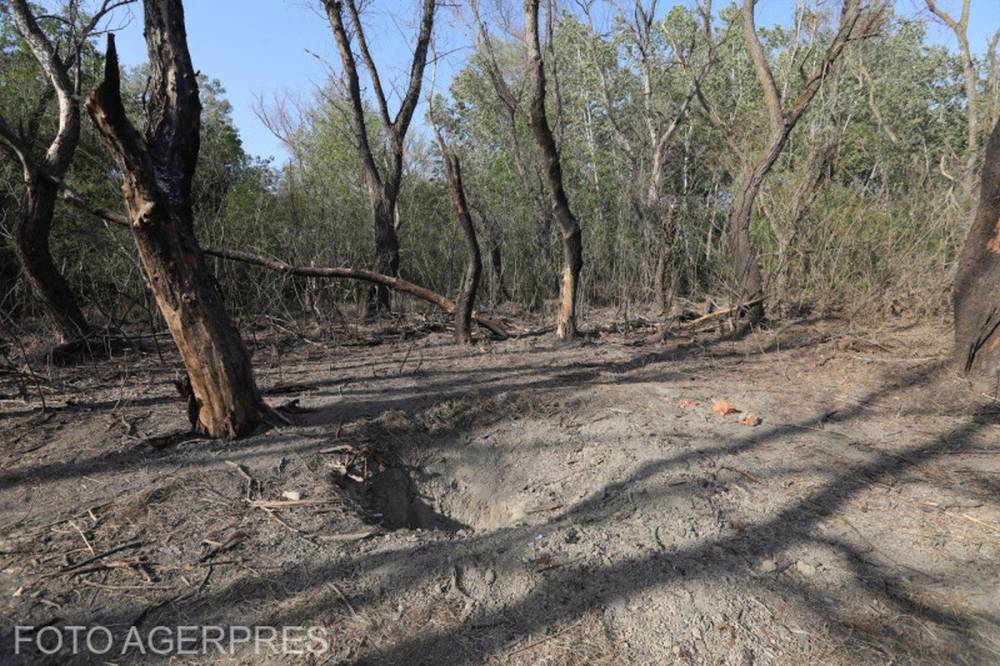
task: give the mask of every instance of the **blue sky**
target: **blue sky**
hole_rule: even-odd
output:
[[[287,156],[283,147],[255,115],[254,108],[258,97],[268,102],[276,96],[307,101],[327,77],[327,67],[340,68],[334,42],[319,0],[187,0],[185,6],[189,45],[195,67],[209,77],[221,80],[233,109],[233,116],[248,152],[281,160]],[[367,32],[386,87],[405,85],[419,5],[418,0],[374,0],[366,16]],[[437,89],[444,90],[450,78],[468,55],[466,31],[452,9],[439,10],[437,29],[449,39],[437,47],[442,56],[437,75]],[[982,52],[989,37],[1000,27],[1000,0],[973,0],[970,40],[975,50]],[[146,49],[141,33],[141,8],[134,8],[128,25],[119,32],[118,44],[123,64],[134,65],[146,61]],[[758,19],[763,24],[786,20],[795,4],[793,0],[759,0]],[[905,16],[927,15],[923,0],[897,0],[897,10]],[[932,24],[929,37],[934,41],[954,45],[954,40],[945,27]],[[961,0],[938,0],[941,6],[957,15]],[[424,117],[422,107],[417,118]]]

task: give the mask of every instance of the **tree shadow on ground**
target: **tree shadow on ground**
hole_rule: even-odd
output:
[[[877,483],[898,477],[917,466],[966,449],[978,433],[997,422],[995,410],[983,407],[961,424],[940,435],[930,436],[900,452],[875,452],[867,462],[837,474],[814,491],[780,510],[777,514],[734,533],[714,536],[686,546],[630,556],[601,566],[567,564],[549,571],[528,593],[505,608],[473,614],[465,624],[482,628],[477,632],[465,627],[432,628],[404,637],[365,656],[365,663],[478,663],[501,653],[500,645],[531,636],[653,588],[685,581],[737,576],[743,585],[778,586],[810,607],[840,641],[849,658],[871,659],[890,644],[899,652],[890,656],[919,660],[933,654],[942,661],[989,662],[997,656],[977,635],[982,622],[997,628],[998,618],[959,612],[921,599],[877,565],[855,544],[814,536],[814,528]],[[744,452],[824,424],[824,416],[813,416],[788,424],[759,429],[728,443],[678,453],[644,464],[625,478],[617,479],[554,515],[542,524],[478,533],[460,540],[442,540],[384,552],[303,564],[288,571],[243,579],[195,599],[159,606],[147,620],[163,624],[182,618],[185,624],[214,624],[224,620],[230,607],[258,607],[264,603],[280,605],[330,582],[340,582],[359,571],[383,571],[385,589],[418,589],[442,573],[426,566],[429,561],[453,561],[492,557],[496,552],[521,552],[539,532],[569,524],[608,524],[618,519],[619,505],[612,499],[648,484],[661,493],[689,493],[684,487],[666,487],[664,476],[694,458]],[[864,629],[863,620],[819,602],[805,581],[758,582],[746,573],[763,561],[805,543],[822,543],[850,562],[857,585],[897,617],[906,616],[941,629],[944,639],[893,628],[892,623]],[[585,389],[605,372],[627,372],[671,359],[673,350],[634,362],[597,364],[600,369],[564,373],[526,384],[499,384],[486,392],[494,395],[509,391],[550,393],[562,389]],[[838,412],[838,423],[863,419],[867,404],[929,383],[945,366],[935,362],[894,377],[890,383],[867,394],[861,402]],[[330,593],[308,604],[292,605],[278,615],[263,611],[254,621],[272,620],[285,624],[302,624],[321,616],[326,608],[341,603]],[[428,405],[467,394],[460,379],[429,386]],[[142,608],[126,614],[84,618],[70,611],[64,619],[128,627]],[[378,601],[378,589],[349,594],[352,612],[362,613]],[[39,469],[40,476],[83,474],[87,466]],[[354,406],[376,411],[402,407],[394,400],[381,400]],[[338,413],[323,413],[317,424],[337,422]],[[857,640],[858,634],[866,634],[875,646]],[[951,652],[942,652],[952,638]],[[497,631],[507,640],[498,642]]]

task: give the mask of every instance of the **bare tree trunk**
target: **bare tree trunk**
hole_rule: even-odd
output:
[[[556,319],[556,337],[562,340],[570,340],[577,336],[576,309],[580,274],[582,266],[582,241],[580,228],[571,210],[563,184],[559,154],[547,119],[545,107],[545,75],[538,34],[538,18],[539,0],[524,0],[526,37],[529,63],[533,85],[528,121],[539,149],[545,180],[554,217],[558,225],[563,245],[563,267],[560,288],[560,304]]]
[[[399,274],[400,261],[399,256],[399,242],[395,226],[395,215],[396,197],[382,190],[373,194],[371,198],[374,227],[375,249],[374,271],[395,277]],[[367,298],[366,309],[369,315],[391,311],[390,290],[382,285],[372,285]]]
[[[785,111],[783,95],[777,88],[767,57],[756,30],[754,11],[757,0],[743,0],[741,11],[744,41],[758,80],[763,89],[764,104],[768,114],[770,128],[765,149],[753,160],[736,145],[729,131],[696,83],[697,94],[711,121],[721,132],[742,164],[736,180],[735,192],[729,220],[734,265],[736,312],[744,320],[743,327],[756,325],[764,318],[763,279],[750,234],[750,226],[754,205],[764,180],[776,162],[791,132],[820,89],[835,62],[850,41],[868,37],[881,19],[881,10],[863,11],[859,0],[844,0],[837,33],[809,77],[805,78],[789,108]]]
[[[674,224],[672,207],[668,207],[667,210],[654,210],[652,214],[659,232],[659,238],[656,267],[654,276],[655,306],[660,314],[668,313],[672,305],[674,289],[669,276],[673,254]]]
[[[475,230],[466,200],[461,174],[461,168],[458,156],[453,153],[444,155],[447,175],[453,191],[455,212],[464,235],[468,253],[468,262],[461,290],[456,300],[455,325],[455,340],[460,344],[471,344],[471,322],[475,299],[482,270],[481,254]]]
[[[58,189],[53,185],[33,175],[26,179],[22,214],[15,227],[15,247],[28,281],[54,324],[59,341],[64,343],[83,338],[90,332],[90,326],[68,284],[56,266],[51,254],[49,241]]]
[[[499,224],[496,220],[489,217],[484,210],[473,201],[470,205],[479,214],[486,232],[489,250],[491,268],[494,280],[494,287],[492,297],[492,302],[494,306],[505,301],[511,300],[511,296],[506,285],[503,267],[502,241],[502,233],[499,228]]]
[[[957,364],[963,371],[994,377],[1000,375],[1000,263],[1000,121],[994,128],[988,144],[982,171],[980,200],[976,216],[960,254],[953,292],[955,323],[955,340],[954,357]]]
[[[134,240],[152,291],[186,367],[190,383],[189,412],[193,428],[210,436],[234,439],[251,434],[262,421],[267,410],[257,390],[247,350],[227,312],[193,232],[191,184],[199,150],[200,104],[197,80],[187,47],[181,0],[144,0],[144,30],[150,58],[150,92],[145,111],[151,122],[143,137],[128,120],[121,97],[119,68],[113,33],[109,34],[103,82],[87,97],[86,108],[115,158],[124,178],[123,195]]]
[[[740,316],[744,316],[748,324],[753,325],[758,323],[764,318],[764,308],[761,299],[763,295],[763,280],[755,250],[750,235],[750,226],[754,204],[765,175],[772,164],[762,164],[757,168],[746,164],[741,170],[737,180],[736,192],[730,213],[729,225],[735,273],[736,305],[755,303],[737,311]]]
[[[490,247],[490,259],[492,271],[496,282],[496,287],[493,302],[494,306],[504,302],[509,301],[511,297],[505,283],[505,278],[503,269],[502,248],[499,243],[492,241]]]
[[[355,0],[323,0],[343,65],[351,111],[353,138],[367,183],[373,218],[375,247],[375,272],[397,277],[400,264],[398,238],[395,215],[401,184],[406,134],[419,99],[428,48],[432,33],[436,0],[423,0],[421,21],[412,59],[409,82],[396,116],[390,117],[387,100],[378,71],[371,53]],[[356,41],[362,60],[371,80],[381,124],[387,138],[386,165],[380,172],[369,139],[356,61],[352,45],[352,36]],[[373,285],[366,302],[367,314],[372,315],[390,310],[389,290],[382,285]],[[348,31],[344,18],[346,9],[354,34]]]

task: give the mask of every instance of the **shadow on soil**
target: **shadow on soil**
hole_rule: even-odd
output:
[[[753,584],[747,573],[763,561],[804,542],[819,540],[814,528],[874,484],[899,477],[915,466],[964,450],[975,435],[997,422],[996,410],[983,409],[947,433],[917,442],[901,453],[875,455],[870,462],[832,476],[828,482],[765,521],[748,525],[737,533],[705,539],[695,545],[633,557],[597,567],[570,564],[548,571],[526,595],[504,610],[475,614],[465,623],[482,629],[443,629],[432,627],[365,656],[364,663],[478,664],[500,653],[502,646],[578,618],[590,610],[678,580],[707,579],[737,575]],[[441,540],[375,554],[344,557],[318,564],[306,561],[293,569],[242,580],[191,600],[162,604],[142,619],[147,624],[215,624],[230,606],[280,607],[282,603],[330,582],[341,582],[357,571],[385,570],[384,589],[419,588],[441,573],[427,569],[428,551],[439,561],[487,557],[494,553],[524,548],[546,525],[610,523],[618,519],[615,498],[638,486],[651,484],[696,456],[727,455],[750,450],[824,425],[820,417],[809,417],[787,425],[765,426],[711,449],[681,452],[646,464],[627,478],[618,479],[551,517],[545,524],[474,533],[460,540]],[[994,661],[997,655],[976,639],[976,623],[998,624],[998,618],[970,616],[914,598],[898,580],[888,576],[854,545],[827,538],[823,543],[851,563],[856,582],[893,614],[933,625],[943,634],[900,632],[893,621],[874,627],[818,600],[804,581],[770,579],[768,583],[813,609],[824,620],[832,634],[858,660],[924,661],[932,653],[944,661],[983,663]],[[531,381],[539,368],[528,364],[509,367],[479,381],[455,371],[447,381],[426,381],[414,395],[399,398],[345,394],[342,404],[307,416],[306,426],[323,426],[391,409],[418,410],[460,398],[476,389],[484,398],[510,392],[545,396],[560,391],[584,391],[595,383],[629,382],[629,374],[640,369],[655,370],[655,382],[685,379],[688,375],[660,365],[712,349],[712,344],[682,344],[622,362],[572,364],[549,370],[550,377]],[[467,526],[434,512],[421,499],[408,471],[391,467],[376,481],[372,509],[380,523],[391,528],[463,529]],[[177,465],[168,452],[138,461],[130,451],[71,462],[55,462],[0,476],[0,486],[82,476],[104,469],[126,470],[135,465]],[[840,424],[865,418],[867,404],[928,383],[943,369],[943,363],[928,363],[914,370],[898,373],[890,383],[836,414]],[[340,604],[331,591],[309,605],[298,604],[278,618],[282,624],[306,624],[323,614],[323,606]],[[133,613],[104,616],[97,612],[85,617],[67,607],[59,614],[63,622],[128,627],[143,608],[137,605]],[[347,595],[352,612],[361,614],[376,601],[377,590],[360,590]],[[748,353],[734,349],[712,353],[711,362],[744,358]],[[684,493],[686,488],[661,485],[660,493]],[[800,343],[806,353],[821,341],[814,339]],[[320,389],[336,383],[314,382],[307,388]],[[798,344],[771,342],[770,349]],[[267,621],[267,610],[253,621]],[[282,446],[282,437],[268,445]]]

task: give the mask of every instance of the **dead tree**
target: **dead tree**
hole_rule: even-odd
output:
[[[399,245],[396,212],[401,183],[406,134],[419,99],[429,44],[432,32],[436,0],[423,0],[422,15],[411,66],[409,83],[395,118],[390,117],[387,99],[377,68],[370,52],[355,0],[323,0],[341,58],[350,105],[354,141],[364,171],[373,217],[375,245],[375,272],[395,276],[399,273]],[[386,144],[384,169],[380,170],[369,137],[357,66],[350,36],[344,19],[346,9],[361,57],[371,80]],[[370,291],[367,304],[369,314],[390,310],[389,291],[378,285]]]
[[[743,0],[741,13],[744,41],[758,79],[763,89],[764,101],[769,120],[769,130],[762,150],[755,158],[739,147],[722,120],[698,87],[698,97],[712,123],[719,129],[740,163],[729,220],[736,284],[737,316],[745,318],[744,326],[753,326],[764,318],[764,285],[761,270],[750,237],[750,224],[756,198],[766,177],[778,159],[790,134],[820,89],[834,64],[849,42],[869,35],[881,17],[880,11],[862,11],[860,0],[844,0],[836,34],[811,73],[804,77],[796,95],[786,111],[786,102],[774,79],[767,57],[757,32],[754,13],[756,0]]]
[[[551,208],[558,225],[563,245],[563,269],[560,286],[560,304],[556,319],[556,337],[562,340],[569,340],[577,336],[576,309],[580,274],[582,266],[582,241],[580,228],[570,208],[568,198],[563,185],[560,157],[546,114],[545,101],[546,93],[545,68],[541,53],[538,31],[539,0],[524,0],[525,25],[529,74],[532,84],[532,91],[528,116],[528,122],[539,151]]]
[[[121,95],[119,67],[113,35],[109,34],[103,82],[87,97],[86,108],[116,161],[123,178],[123,198],[132,235],[150,287],[187,370],[191,391],[191,418],[194,429],[213,437],[238,438],[252,433],[267,413],[256,386],[247,350],[227,312],[194,234],[191,185],[199,150],[200,104],[197,77],[188,51],[181,0],[144,0],[144,32],[149,55],[149,83],[145,111],[149,125],[142,135],[127,117]]]
[[[29,155],[37,132],[37,124],[46,108],[42,102],[37,107],[28,132],[18,132],[3,142],[21,165],[24,183],[20,216],[15,226],[15,248],[29,283],[55,326],[56,334],[62,343],[86,337],[91,328],[74,294],[56,265],[50,250],[50,239],[58,190],[49,180],[40,176]],[[71,0],[68,5],[70,19],[67,37],[71,45],[63,56],[40,27],[26,0],[10,0],[6,10],[12,15],[16,28],[42,69],[52,90],[45,93],[46,98],[53,92],[58,104],[58,129],[38,165],[57,178],[63,178],[68,170],[80,141],[81,121],[79,57],[82,46],[108,12],[134,0],[105,0],[85,25],[79,27],[76,21],[77,9],[76,2]],[[70,74],[75,65],[77,69],[76,81],[71,81]]]
[[[954,355],[957,365],[964,371],[994,377],[1000,375],[1000,253],[1000,121],[995,126],[988,144],[982,169],[980,199],[978,210],[959,257],[953,291],[955,342]]]

